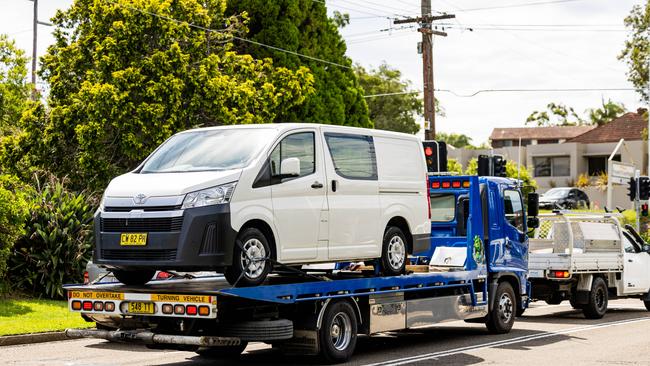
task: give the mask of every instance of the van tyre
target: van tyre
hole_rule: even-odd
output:
[[[237,237],[233,253],[233,264],[225,270],[225,276],[228,282],[232,285],[240,287],[247,287],[256,286],[262,284],[271,270],[272,264],[268,259],[271,258],[271,250],[267,238],[259,229],[251,227],[243,230]]]
[[[650,311],[650,300],[645,300],[643,301],[645,306],[648,311]]]
[[[116,279],[120,282],[126,285],[134,286],[138,286],[143,285],[150,281],[154,276],[156,272],[155,270],[120,270],[114,269],[112,272]]]
[[[384,276],[396,276],[404,273],[408,256],[407,242],[404,234],[399,228],[391,226],[386,229],[383,240],[381,263],[381,271]]]
[[[353,307],[346,301],[337,301],[339,302],[330,303],[325,310],[319,331],[319,342],[320,354],[327,363],[338,363],[348,361],[355,350],[357,338],[357,319]]]
[[[584,316],[588,319],[599,319],[603,317],[607,311],[608,301],[608,289],[605,281],[600,277],[595,277],[593,280],[591,290],[589,294],[589,302],[582,307]]]
[[[202,347],[197,350],[196,353],[201,356],[207,358],[223,359],[224,358],[235,358],[239,356],[243,352],[247,346],[248,342],[243,341],[239,345],[233,346],[207,347]]]
[[[499,284],[495,293],[494,304],[488,315],[487,320],[485,324],[490,332],[496,334],[501,334],[508,333],[511,329],[514,323],[516,314],[516,302],[514,291],[510,283],[504,281]]]

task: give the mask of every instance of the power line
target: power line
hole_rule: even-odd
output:
[[[266,44],[230,34],[226,35],[233,39],[271,49],[304,58],[323,63],[343,68],[352,69],[352,66],[345,65],[311,56],[303,54],[297,52]],[[158,14],[115,2],[111,0],[105,0],[115,5],[145,14],[156,17],[179,24],[181,24],[198,29],[210,32],[221,33],[225,32],[227,30],[217,30],[205,27],[184,21],[182,21],[169,17]]]
[[[637,91],[633,88],[555,88],[543,89],[522,88],[518,89],[481,89],[469,94],[460,94],[450,89],[434,89],[437,91],[450,93],[458,97],[473,97],[480,94],[498,92],[579,92],[602,91]],[[390,96],[412,94],[419,94],[423,91],[407,91],[403,92],[385,93],[367,95],[363,96],[364,98],[368,98]]]
[[[552,4],[563,3],[573,2],[580,1],[585,1],[583,0],[553,0],[551,1],[543,1],[527,3],[519,4],[513,4],[497,6],[465,9],[458,9],[459,12],[465,12],[478,11],[498,9],[511,8],[515,8],[532,6]]]

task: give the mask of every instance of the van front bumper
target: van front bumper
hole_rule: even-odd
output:
[[[233,249],[237,233],[231,226],[229,203],[174,211],[150,212],[98,212],[95,217],[94,227],[96,247],[93,261],[97,264],[112,268],[125,269],[146,269],[188,271],[203,271],[220,270],[232,264]],[[122,233],[147,233],[146,245],[122,246],[119,241]]]

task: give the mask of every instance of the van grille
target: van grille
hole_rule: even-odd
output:
[[[164,261],[173,261],[176,259],[177,249],[157,249],[153,250],[139,249],[119,250],[103,249],[101,251],[102,259],[107,260],[141,260]]]
[[[103,209],[106,212],[129,212],[133,210],[139,210],[147,212],[164,211],[169,211],[180,210],[183,205],[179,205],[167,206],[137,206],[139,207],[131,206],[108,206]]]
[[[180,231],[182,227],[183,217],[159,218],[101,218],[100,225],[102,232],[165,232]]]

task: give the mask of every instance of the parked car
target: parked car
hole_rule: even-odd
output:
[[[142,284],[148,282],[157,270],[192,271],[222,271],[232,285],[251,286],[261,284],[274,265],[294,265],[339,261],[378,260],[383,275],[403,274],[409,253],[426,251],[429,246],[430,225],[427,199],[427,169],[421,143],[415,136],[385,131],[316,124],[269,124],[204,128],[178,133],[166,141],[133,171],[113,179],[107,188],[95,221],[96,243],[94,262],[110,268],[118,280],[126,284]]]
[[[586,193],[580,189],[568,187],[558,187],[551,189],[540,196],[539,203],[540,208],[545,209],[581,209],[590,207],[590,202]]]

